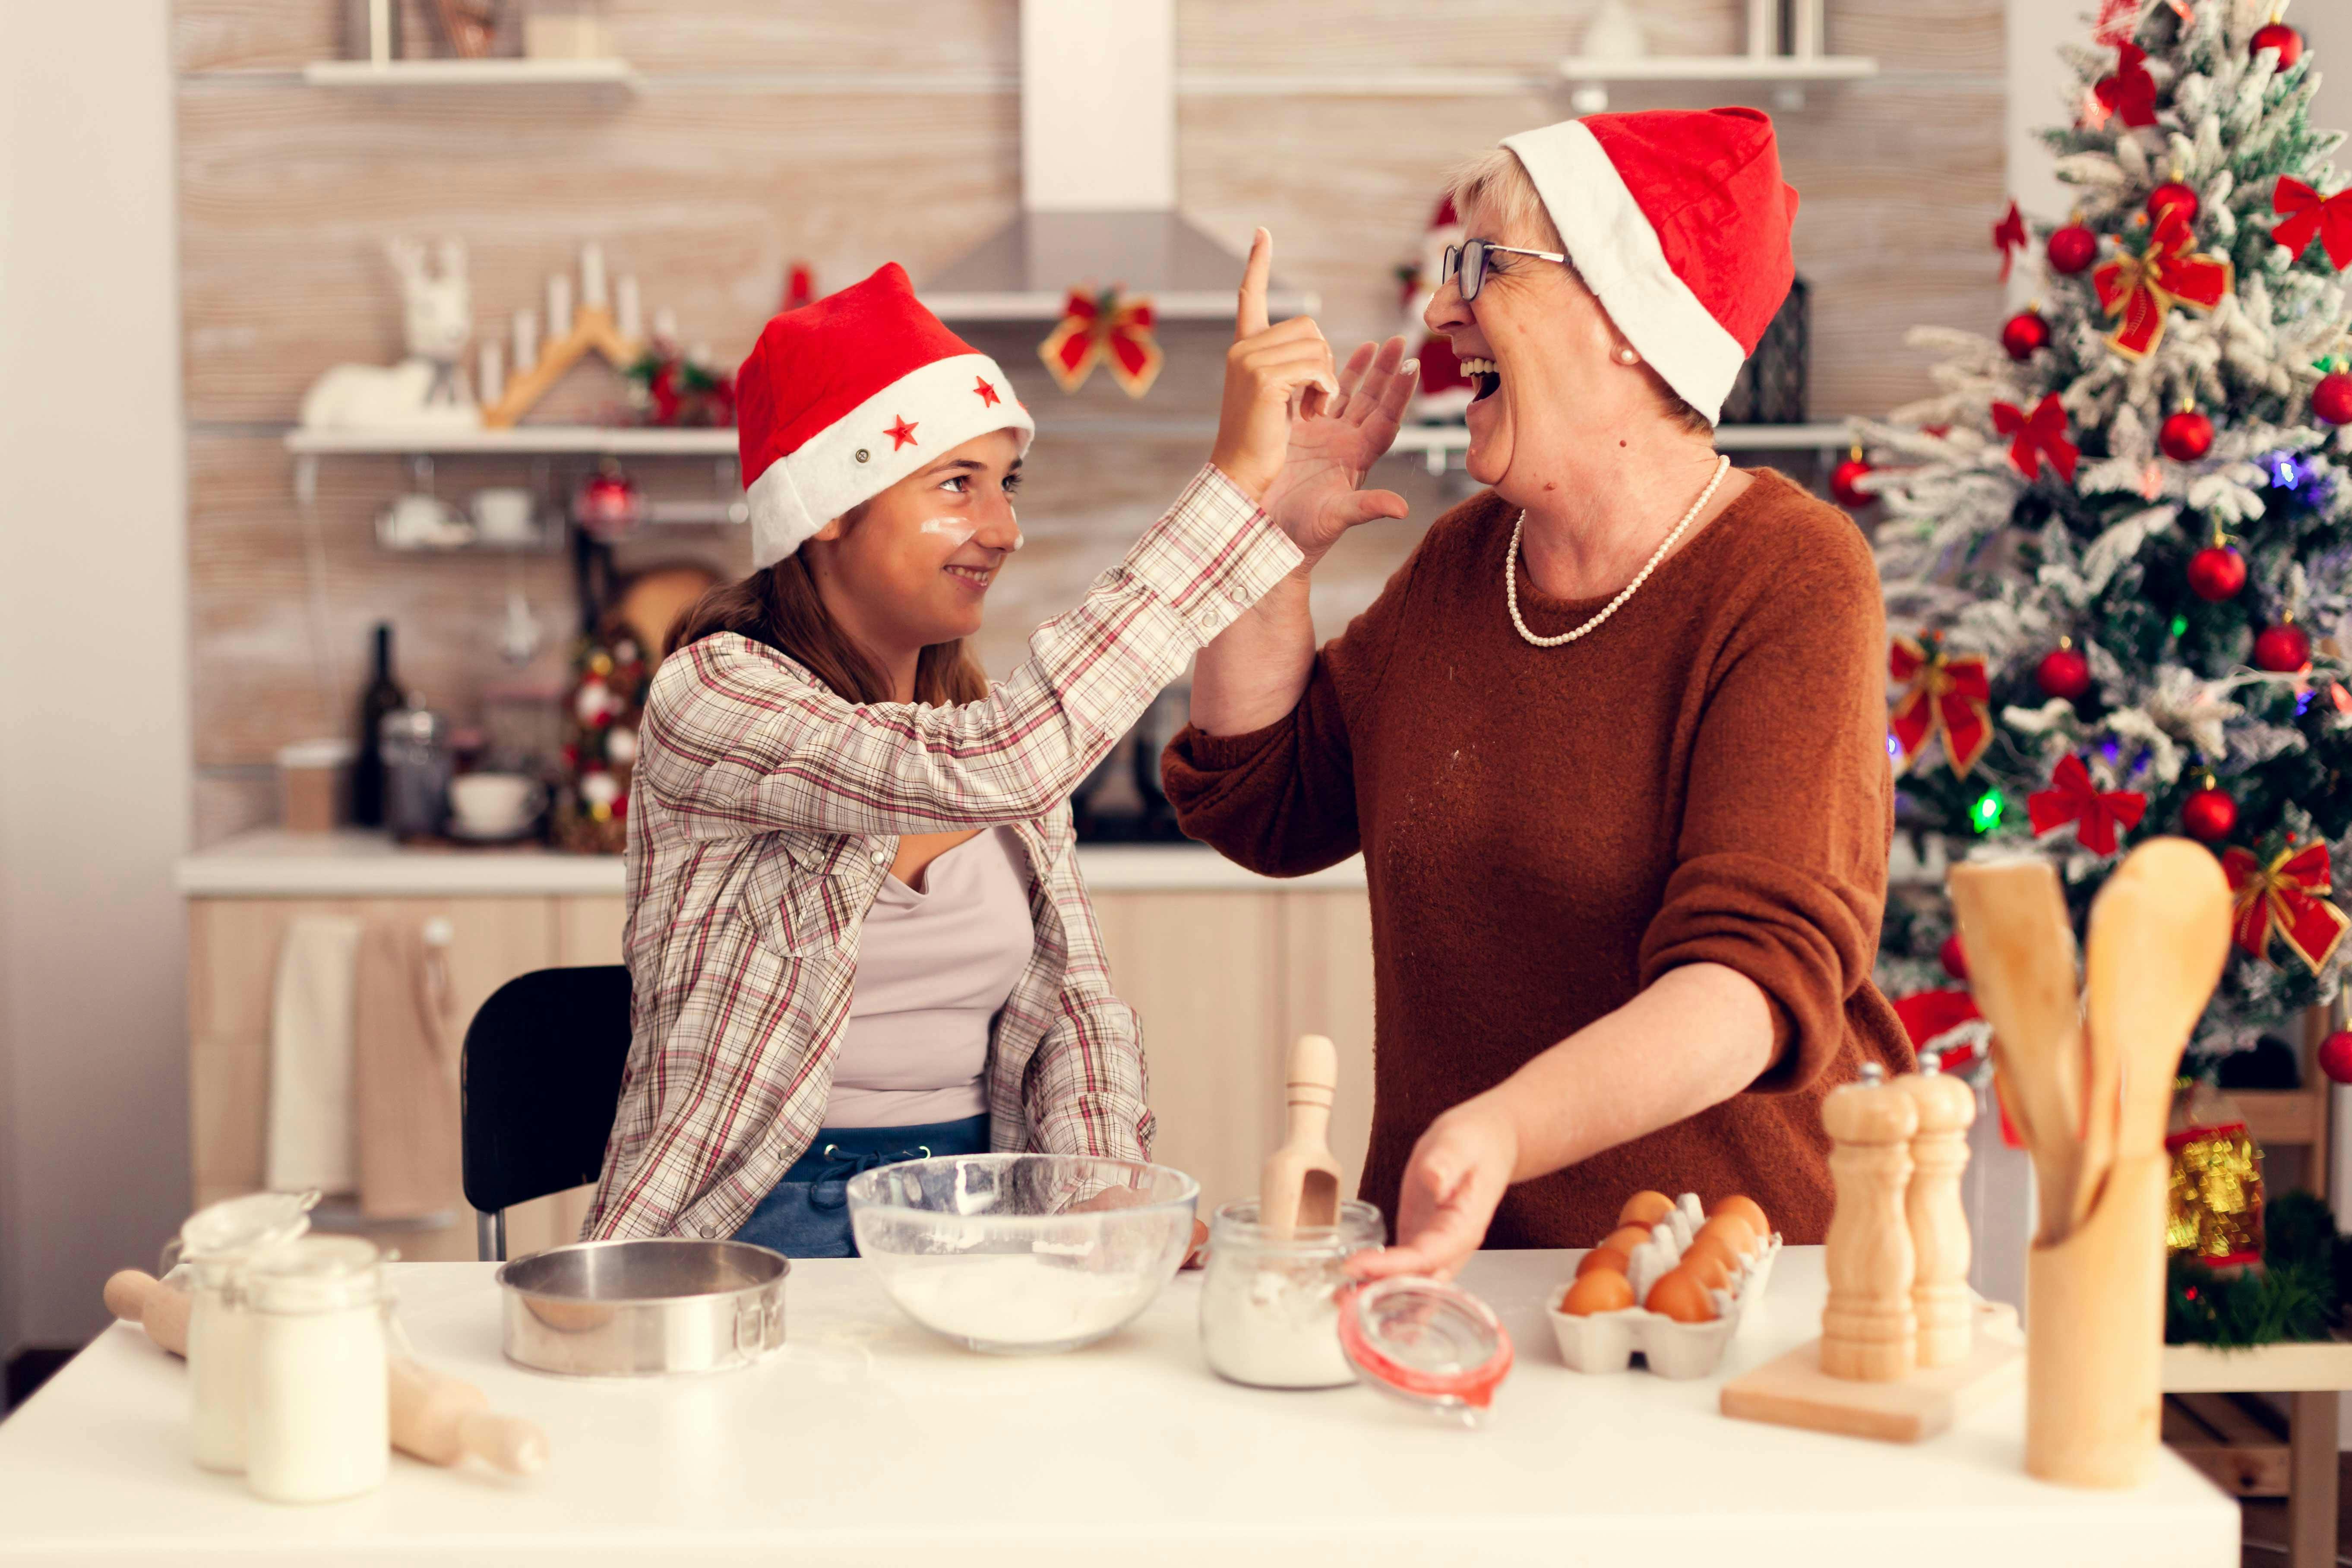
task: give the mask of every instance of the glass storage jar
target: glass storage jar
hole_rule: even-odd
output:
[[[185,1272],[191,1295],[185,1354],[189,1369],[192,1448],[198,1466],[233,1474],[245,1468],[250,1366],[250,1325],[244,1289],[246,1269],[256,1259],[300,1237],[309,1228],[309,1210],[319,1201],[318,1192],[253,1194],[208,1205],[185,1222],[175,1243],[165,1250],[164,1273]]]
[[[252,1491],[273,1501],[310,1502],[356,1496],[379,1485],[388,1470],[387,1300],[379,1249],[363,1237],[311,1236],[256,1260],[247,1270],[246,1288],[251,1323],[251,1378],[247,1441],[247,1479]]]
[[[1231,1381],[1259,1387],[1304,1389],[1342,1386],[1355,1379],[1338,1336],[1338,1295],[1349,1282],[1343,1267],[1349,1256],[1381,1246],[1384,1233],[1381,1213],[1371,1204],[1343,1202],[1335,1224],[1277,1234],[1259,1224],[1259,1202],[1254,1198],[1225,1204],[1213,1214],[1201,1299],[1201,1335],[1203,1352],[1212,1369]]]

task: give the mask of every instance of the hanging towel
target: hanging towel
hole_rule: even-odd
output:
[[[354,1192],[358,1176],[353,1131],[354,1000],[356,962],[363,922],[352,917],[305,915],[289,922],[278,955],[272,1010],[265,1176],[268,1189],[295,1192],[314,1187],[330,1195]]]
[[[388,921],[372,924],[360,946],[357,993],[356,1089],[359,1187],[362,1214],[373,1219],[419,1219],[463,1206],[459,1125],[459,1026],[454,1012],[448,973],[449,923]]]

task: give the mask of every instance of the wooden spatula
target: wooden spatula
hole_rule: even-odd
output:
[[[2082,1207],[2080,1197],[2084,1062],[2074,940],[2055,871],[2044,860],[2022,859],[1953,867],[1948,883],[1958,921],[1975,1000],[1992,1027],[1995,1059],[2007,1089],[2009,1107],[2034,1164],[2042,1214],[2041,1240],[2053,1243],[2070,1232]]]
[[[1278,1236],[1298,1227],[1330,1226],[1337,1223],[1340,1171],[1327,1142],[1337,1077],[1337,1048],[1328,1037],[1308,1035],[1300,1037],[1290,1050],[1287,1075],[1288,1123],[1286,1142],[1266,1158],[1262,1169],[1259,1215],[1261,1225]]]
[[[2086,988],[2094,1081],[2085,1154],[2103,1156],[2099,1169],[2084,1168],[2084,1185],[2094,1186],[2114,1157],[2155,1154],[2162,1146],[2179,1066],[2186,1043],[2220,979],[2230,944],[2232,901],[2225,876],[2212,853],[2187,839],[2167,837],[2144,843],[2111,875],[2094,902],[2089,929]],[[2101,1137],[2100,1127],[2110,1114],[2116,1119],[2112,1138]]]

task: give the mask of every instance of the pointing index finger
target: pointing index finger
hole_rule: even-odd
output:
[[[1239,293],[1235,326],[1235,341],[1245,340],[1265,331],[1268,325],[1266,300],[1272,244],[1270,232],[1262,226],[1255,229]]]

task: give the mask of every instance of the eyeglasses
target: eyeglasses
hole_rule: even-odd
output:
[[[1475,299],[1482,287],[1489,254],[1498,252],[1526,256],[1560,264],[1569,264],[1570,258],[1562,254],[1498,245],[1480,239],[1470,239],[1461,246],[1445,247],[1439,285],[1458,275],[1460,295],[1466,301]]]

